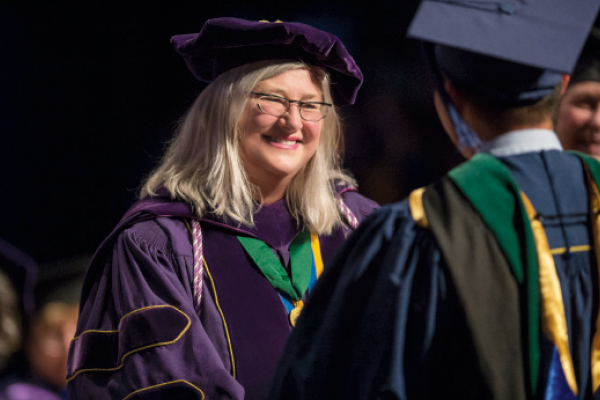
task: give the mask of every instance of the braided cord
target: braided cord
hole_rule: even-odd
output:
[[[193,289],[194,303],[195,309],[198,315],[200,314],[200,310],[202,295],[203,271],[204,273],[203,260],[202,235],[199,221],[193,220],[192,223],[192,232],[193,250],[194,264]]]
[[[358,227],[359,223],[358,219],[356,218],[354,214],[350,209],[343,201],[341,198],[337,198],[336,201],[336,205],[337,205],[340,212],[346,221],[349,226],[354,230]]]
[[[192,220],[192,239],[194,263],[193,274],[193,286],[194,306],[197,313],[199,316],[201,306],[202,294],[203,274],[204,270],[203,263],[203,258],[202,235],[199,221]],[[359,224],[358,220],[353,213],[340,197],[336,201],[336,205],[349,226],[353,229],[357,228]]]

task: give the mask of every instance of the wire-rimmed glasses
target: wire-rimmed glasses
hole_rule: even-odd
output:
[[[297,100],[292,100],[276,95],[272,95],[253,91],[250,93],[258,98],[257,104],[260,111],[267,114],[279,117],[286,113],[290,108],[292,103],[296,103],[298,106],[301,119],[314,122],[319,121],[325,117],[332,104],[320,102],[304,102]]]

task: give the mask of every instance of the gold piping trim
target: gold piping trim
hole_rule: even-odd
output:
[[[215,304],[223,321],[224,331],[228,345],[229,350],[232,369],[232,375],[235,379],[237,374],[236,371],[234,356],[231,340],[227,323],[223,312],[219,303],[215,284],[206,262],[206,260],[203,256],[203,264],[204,266],[211,285],[215,300]],[[183,220],[191,236],[193,236],[193,232],[191,227],[186,219]]]
[[[582,163],[584,167],[588,189],[591,215],[591,222],[593,234],[593,243],[595,251],[596,261],[598,270],[600,273],[600,220],[599,216],[600,208],[600,193],[596,184],[592,177],[588,167],[586,163]],[[596,320],[596,332],[593,337],[591,351],[591,373],[593,392],[595,393],[600,385],[600,312]]]
[[[152,389],[159,387],[168,385],[176,383],[185,383],[191,386],[195,389],[200,392],[202,396],[202,400],[204,400],[205,396],[201,389],[186,380],[180,379],[181,380],[177,380],[163,383],[151,386],[136,390],[136,391],[132,392],[121,400],[125,400],[138,393],[144,391]]]
[[[415,190],[410,193],[408,197],[409,204],[411,215],[413,219],[417,225],[424,228],[428,228],[429,225],[426,214],[423,207],[422,198],[425,189],[424,187]]]
[[[544,332],[557,347],[563,371],[567,382],[572,392],[577,395],[578,391],[572,358],[570,353],[567,326],[560,284],[553,258],[548,243],[542,223],[535,218],[536,212],[527,196],[521,191],[521,196],[531,224],[538,258],[541,305],[542,324]]]
[[[323,262],[321,253],[320,248],[320,244],[318,234],[311,232],[311,245],[313,252],[315,260],[316,277],[318,279],[323,271]]]
[[[119,332],[118,328],[117,330],[88,330],[83,332],[78,336],[77,336],[70,340],[73,341],[74,341],[78,339],[83,335],[87,333],[115,333]]]
[[[588,245],[579,245],[577,246],[572,246],[568,249],[571,253],[578,252],[590,251],[592,246]],[[558,255],[562,254],[566,252],[566,247],[563,247],[559,248],[551,249],[550,252],[553,255]]]
[[[237,374],[236,371],[234,356],[231,340],[227,323],[223,312],[219,303],[215,285],[211,274],[208,268],[205,258],[203,258],[203,263],[212,288],[215,300],[215,304],[221,316],[223,321],[224,331],[228,344],[232,369],[232,375],[235,379]]]
[[[155,306],[150,306],[135,310],[128,313],[119,320],[119,324],[126,318],[131,315],[138,312],[150,309],[161,308],[171,308],[179,312],[187,318],[188,322],[187,324],[177,337],[171,341],[156,343],[139,348],[134,349],[124,354],[121,358],[121,362],[119,366],[112,368],[91,368],[78,370],[70,377],[66,380],[69,382],[81,373],[85,372],[98,371],[108,372],[115,371],[123,367],[125,359],[130,355],[149,348],[173,344],[178,341],[189,328],[191,324],[191,319],[182,311],[171,305],[157,305]],[[116,333],[120,331],[118,330],[105,331],[95,330],[84,331],[84,332],[72,340],[76,340],[80,338],[85,334],[94,332],[99,333]]]

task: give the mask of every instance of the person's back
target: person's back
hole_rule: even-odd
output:
[[[430,186],[414,191],[407,200],[381,209],[365,222],[346,244],[315,291],[286,348],[268,399],[315,399],[338,398],[369,399],[458,399],[592,398],[600,383],[600,332],[596,332],[598,285],[598,265],[595,252],[599,250],[600,164],[585,155],[564,152],[552,127],[552,114],[568,81],[569,66],[559,65],[524,50],[505,56],[515,26],[521,24],[520,15],[527,15],[531,4],[513,5],[512,11],[475,6],[425,1],[409,32],[428,43],[425,48],[437,84],[436,107],[446,131],[465,155],[477,154]],[[573,11],[563,10],[564,4],[551,1],[547,15],[560,10],[566,18],[589,13],[587,29],[598,9],[597,4],[572,3]],[[480,17],[495,23],[478,25],[486,33],[471,32],[466,39],[461,29]],[[428,19],[432,16],[452,15],[445,29]],[[577,40],[584,41],[587,30],[581,25]],[[508,24],[495,31],[496,18]],[[477,46],[488,46],[484,57]],[[534,47],[539,43],[524,43],[523,48]],[[477,42],[475,48],[469,48],[469,41]],[[534,21],[531,29],[542,29]]]

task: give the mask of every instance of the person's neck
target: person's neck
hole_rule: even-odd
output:
[[[265,205],[269,205],[274,203],[281,199],[285,196],[288,187],[292,179],[283,179],[275,181],[269,180],[258,180],[250,178],[252,182],[257,188],[259,192],[254,195],[255,200],[260,201]]]
[[[472,127],[483,142],[486,142],[492,140],[505,133],[518,130],[531,129],[542,129],[553,130],[553,124],[552,119],[548,118],[541,122],[536,124],[519,124],[507,125],[500,129],[494,126],[490,126],[483,121],[477,120],[473,121]]]

